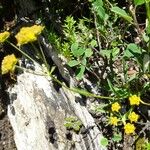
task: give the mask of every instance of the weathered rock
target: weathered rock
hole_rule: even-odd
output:
[[[87,110],[85,106],[81,106],[76,100],[81,101],[85,100],[81,98],[80,95],[74,93],[62,87],[57,90],[54,88],[52,80],[46,76],[36,75],[28,72],[24,72],[23,74],[18,75],[17,80],[17,84],[15,84],[13,88],[9,89],[9,93],[12,103],[8,107],[8,114],[12,127],[14,131],[14,137],[16,144],[17,150],[43,150],[41,149],[50,150],[67,150],[71,149],[84,150],[99,150],[104,149],[99,146],[99,142],[101,137],[102,136],[95,123],[93,118]],[[72,137],[69,141],[66,137],[67,132],[64,126],[64,119],[71,115],[76,115],[80,119],[84,126],[87,131],[83,134],[77,134],[71,131]],[[36,66],[36,72],[40,68]]]

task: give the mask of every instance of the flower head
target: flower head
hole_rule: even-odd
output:
[[[33,25],[31,28],[32,32],[36,35],[40,35],[42,31],[44,28],[44,26],[37,25]]]
[[[15,64],[17,63],[17,59],[14,54],[9,55],[5,56],[3,60],[2,61],[1,69],[2,71],[2,75],[8,73],[9,72],[13,72],[15,68]]]
[[[137,122],[137,121],[139,117],[139,115],[134,112],[133,112],[131,113],[130,113],[128,117],[131,122]]]
[[[16,37],[18,43],[17,44],[18,46],[26,44],[30,42],[32,42],[36,41],[39,34],[41,34],[41,33],[44,28],[43,26],[38,25],[34,25],[30,27],[22,27],[18,33],[15,37]]]
[[[124,125],[124,129],[126,134],[129,134],[134,133],[135,129],[135,128],[134,124],[128,123]]]
[[[130,105],[139,105],[141,100],[140,97],[139,97],[136,95],[131,95],[133,96],[129,97]]]
[[[0,43],[3,43],[10,35],[10,33],[6,31],[2,33],[0,33]]]
[[[117,111],[119,111],[121,107],[119,103],[117,102],[116,102],[112,104],[111,109],[113,111],[119,112]]]
[[[117,124],[119,120],[117,117],[110,117],[110,124],[113,125],[117,126]]]

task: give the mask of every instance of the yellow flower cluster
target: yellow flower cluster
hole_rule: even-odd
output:
[[[139,105],[141,100],[140,97],[139,97],[136,95],[131,95],[133,96],[129,97],[130,105]]]
[[[128,123],[126,125],[125,123],[124,129],[126,134],[130,134],[134,133],[135,129],[135,128],[134,124]]]
[[[0,43],[6,42],[5,41],[10,35],[10,33],[6,31],[2,33],[0,33]]]
[[[117,102],[116,102],[112,104],[111,109],[114,113],[114,111],[118,112],[119,111],[121,107],[119,103]]]
[[[30,27],[23,27],[21,28],[19,34],[18,32],[16,36],[15,36],[17,40],[18,43],[16,44],[19,46],[26,44],[30,42],[32,42],[36,41],[39,34],[41,34],[41,33],[44,28],[44,26],[38,25],[34,25]]]
[[[134,112],[133,112],[131,113],[130,113],[128,117],[131,122],[137,122],[137,121],[139,117],[139,115]]]
[[[120,120],[116,117],[110,117],[110,124],[113,125],[117,126],[117,125],[119,121]]]
[[[9,72],[13,72],[15,68],[15,65],[17,62],[18,61],[14,54],[9,55],[5,56],[3,60],[2,61],[1,69],[2,73],[2,75],[8,73]]]

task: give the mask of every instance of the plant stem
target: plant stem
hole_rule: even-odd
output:
[[[146,5],[146,10],[148,21],[148,29],[150,26],[150,1],[149,3],[145,3]],[[150,57],[150,34],[149,32],[149,36],[148,49],[148,54]],[[149,65],[149,70],[147,71],[150,71],[150,67]]]
[[[97,42],[98,42],[99,50],[100,52],[101,48],[101,45],[99,32],[97,24],[97,17],[95,11],[94,14],[94,22],[96,30]]]
[[[42,59],[42,57],[40,53],[39,52],[39,51],[33,43],[30,43],[31,45],[34,49],[37,54],[38,59]]]
[[[110,0],[105,0],[106,2],[110,7],[111,8],[114,6],[108,1]]]
[[[37,63],[34,59],[32,59],[29,55],[24,52],[19,48],[12,43],[8,41],[6,42],[8,43],[13,47],[20,52],[29,59],[34,62]]]
[[[70,88],[68,87],[60,81],[53,76],[51,75],[49,75],[52,79],[60,85],[69,90],[73,92],[78,93],[85,96],[89,97],[93,97],[103,99],[113,100],[118,99],[118,98],[103,96],[94,94],[84,90],[82,90],[78,88]]]
[[[48,76],[46,74],[42,74],[40,71],[39,73],[26,68],[18,66],[19,65],[15,65],[16,68],[23,70],[29,73],[41,76]]]
[[[48,71],[48,73],[50,73],[49,71],[50,67],[49,69],[49,64],[48,64],[45,56],[43,50],[39,41],[38,42],[39,46],[43,59],[43,60]]]
[[[142,42],[142,34],[137,20],[136,15],[136,7],[133,7],[133,5],[131,5],[129,11],[130,9],[131,14],[133,18],[134,23],[133,23],[137,30],[137,33],[139,37],[141,40]]]
[[[141,100],[140,101],[141,103],[145,105],[150,106],[150,103],[147,103]]]
[[[148,3],[146,3],[146,12],[148,20],[149,25],[150,23],[150,2]]]

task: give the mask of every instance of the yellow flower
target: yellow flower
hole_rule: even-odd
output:
[[[17,63],[17,59],[14,54],[9,55],[5,56],[3,60],[2,61],[1,69],[2,71],[2,75],[8,73],[9,72],[13,72],[15,68],[15,64]]]
[[[22,27],[19,33],[15,36],[17,40],[18,43],[17,44],[18,46],[26,44],[30,42],[32,42],[36,41],[39,34],[41,34],[41,33],[44,28],[43,26],[38,25],[34,25],[30,27]]]
[[[36,35],[40,35],[42,31],[44,28],[44,27],[45,26],[35,25],[31,27],[32,32]]]
[[[2,33],[0,33],[0,43],[3,43],[10,35],[10,33],[6,31]]]
[[[139,117],[139,115],[134,112],[133,112],[131,113],[130,113],[128,117],[131,122],[137,122],[137,121]]]
[[[115,102],[113,105],[112,103],[111,110],[114,111],[118,112],[121,107],[118,102]]]
[[[126,134],[129,134],[134,133],[135,129],[135,128],[134,124],[127,123],[126,125],[125,123],[124,129]]]
[[[17,40],[18,43],[17,44],[18,46],[26,44],[30,42],[33,42],[37,40],[37,37],[33,34],[29,32],[29,33],[22,34],[24,33],[22,32],[19,33],[15,36]]]
[[[129,97],[130,105],[139,105],[141,100],[140,97],[139,97],[136,95],[131,95],[133,96]]]
[[[113,125],[117,126],[117,124],[119,120],[117,117],[110,117],[110,124]]]

